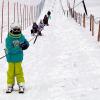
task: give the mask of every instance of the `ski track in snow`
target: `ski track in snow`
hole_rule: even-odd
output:
[[[26,89],[25,94],[22,95],[15,92],[11,93],[12,94],[7,94],[3,91],[1,90],[5,90],[6,86],[6,76],[7,64],[5,59],[4,58],[0,64],[1,65],[6,65],[1,67],[0,68],[0,80],[0,100],[18,100],[22,99],[27,100],[96,100],[100,100],[100,65],[99,61],[100,55],[100,47],[98,43],[91,38],[90,34],[79,26],[71,19],[64,16],[60,6],[59,0],[53,1],[55,0],[51,0],[49,5],[47,1],[44,9],[40,18],[40,20],[43,16],[47,11],[47,10],[51,9],[55,1],[56,4],[53,10],[49,26],[45,28],[43,32],[43,36],[39,37],[38,38],[35,44],[33,46],[33,41],[30,42],[30,46],[28,50],[25,53],[23,64],[23,68],[25,76],[26,82]],[[29,28],[24,32],[30,32],[30,28]],[[28,38],[32,37],[27,35],[26,34],[27,38]],[[17,86],[14,87],[17,88]]]

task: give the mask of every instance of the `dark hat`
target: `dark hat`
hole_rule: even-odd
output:
[[[51,12],[49,11],[48,10],[47,15],[51,15]]]

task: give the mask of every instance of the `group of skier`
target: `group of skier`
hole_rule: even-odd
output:
[[[42,33],[41,32],[44,28],[44,26],[48,26],[48,24],[49,26],[48,21],[51,17],[50,14],[51,16],[51,12],[49,10],[45,16],[44,16],[43,20],[41,19],[39,23],[39,24],[38,26],[36,22],[33,22],[33,25],[31,30],[31,34],[34,35],[36,34],[42,36]]]
[[[6,93],[11,93],[14,89],[15,81],[15,77],[17,82],[17,83],[19,87],[19,93],[24,93],[25,87],[24,88],[25,81],[22,67],[23,55],[23,50],[25,50],[29,47],[29,43],[22,33],[22,27],[17,23],[18,24],[14,23],[12,25],[11,23],[10,32],[8,34],[5,42],[6,46],[6,57],[8,64],[7,79],[7,88]],[[37,26],[36,22],[34,22],[32,28],[31,33],[34,34],[36,33],[41,36],[42,34],[41,32],[46,24],[47,26],[49,25],[48,22],[49,17],[50,19],[51,12],[49,11],[48,10],[47,15],[45,15],[43,20],[40,20],[39,26],[38,24]]]

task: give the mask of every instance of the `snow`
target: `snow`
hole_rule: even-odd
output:
[[[74,20],[65,16],[64,16],[59,0],[46,0],[45,6],[43,11],[38,21],[43,18],[44,15],[46,14],[48,10],[52,10],[52,12],[51,19],[49,23],[50,25],[44,28],[43,32],[43,36],[39,37],[38,38],[35,44],[34,45],[32,40],[30,43],[30,46],[28,50],[24,52],[23,70],[24,70],[25,77],[26,83],[25,85],[26,89],[25,94],[22,95],[17,93],[18,92],[14,92],[11,94],[7,94],[5,93],[6,85],[6,79],[7,63],[5,58],[1,60],[0,61],[0,100],[20,100],[18,99],[25,100],[100,100],[100,60],[99,62],[100,54],[100,43],[99,43],[92,37],[90,32],[86,29],[84,29],[77,24]],[[30,33],[31,26],[24,31],[22,32],[26,33]],[[33,37],[29,34],[25,34],[26,38],[29,40]],[[15,89],[17,89],[18,88],[16,84]],[[65,2],[63,1],[63,6]]]

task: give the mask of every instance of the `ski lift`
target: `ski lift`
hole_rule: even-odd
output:
[[[84,0],[82,0],[82,1],[77,4],[77,5],[72,8],[74,9],[75,8],[82,3],[84,8],[85,13],[87,16],[87,10],[86,5]],[[75,3],[75,1],[73,2]],[[74,5],[75,5],[76,4],[74,4]]]

